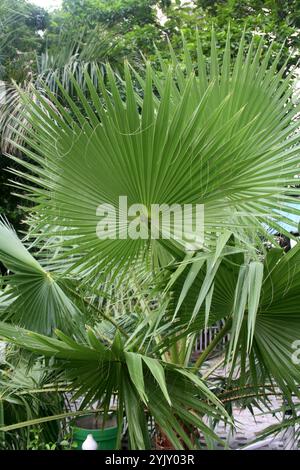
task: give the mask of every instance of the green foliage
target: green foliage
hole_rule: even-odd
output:
[[[183,427],[196,426],[202,431],[205,438],[217,438],[211,430],[202,421],[203,414],[208,414],[215,418],[220,418],[224,412],[222,405],[199,378],[187,370],[158,360],[129,350],[125,346],[118,332],[114,336],[112,347],[108,348],[102,338],[89,328],[84,344],[57,331],[58,339],[45,337],[1,322],[0,327],[1,335],[19,346],[49,357],[55,356],[58,361],[56,367],[60,380],[66,379],[69,389],[76,392],[73,398],[84,396],[83,407],[97,400],[104,411],[104,417],[108,413],[113,395],[118,394],[117,408],[118,422],[121,430],[124,411],[127,418],[131,448],[136,449],[149,448],[148,428],[144,413],[145,405],[175,448],[182,449],[184,444],[189,448],[198,447],[198,443],[193,444]]]
[[[75,321],[80,322],[80,313],[74,304],[70,302],[57,281],[35,260],[18,238],[15,232],[5,222],[0,222],[0,256],[7,269],[11,270],[15,275],[8,277],[9,288],[5,291],[9,299],[9,307],[5,315],[12,321],[26,326],[40,332],[51,334],[53,329],[59,326],[67,331],[70,322]],[[24,308],[30,309],[25,317],[23,313]]]
[[[0,45],[5,37],[1,53],[3,57],[2,64],[6,66],[6,78],[13,78],[20,82],[36,72],[36,56],[47,49],[55,55],[61,48],[61,43],[66,37],[75,42],[84,35],[91,38],[93,33],[96,38],[99,31],[108,29],[117,36],[118,49],[117,56],[124,57],[140,51],[149,56],[154,55],[154,41],[158,44],[162,53],[167,52],[166,35],[171,39],[175,51],[179,54],[181,50],[180,30],[184,32],[190,50],[195,50],[195,29],[198,28],[205,54],[210,46],[210,35],[211,25],[214,24],[217,32],[218,46],[218,53],[222,54],[225,47],[228,23],[230,23],[232,38],[232,50],[236,53],[242,30],[246,25],[247,33],[245,39],[249,44],[254,34],[258,43],[260,35],[264,35],[266,46],[273,42],[273,55],[283,47],[280,65],[292,54],[289,60],[290,64],[295,63],[298,57],[293,52],[299,45],[299,7],[297,1],[285,2],[272,0],[265,2],[258,0],[254,2],[228,0],[223,2],[205,1],[181,5],[177,2],[173,3],[165,2],[158,4],[151,0],[124,0],[107,3],[101,0],[89,0],[65,1],[61,10],[56,10],[50,14],[23,1],[9,2],[9,8],[5,1],[0,11],[0,20],[3,26],[0,38]],[[161,7],[165,17],[162,23],[156,13],[157,5]],[[45,33],[42,38],[38,33],[41,29]],[[18,23],[18,35],[14,34]],[[82,41],[83,48],[86,41]]]
[[[266,47],[273,42],[273,55],[282,50],[282,55],[279,67],[287,60],[289,65],[296,64],[298,59],[297,50],[300,44],[299,23],[300,13],[298,0],[290,2],[272,0],[268,1],[226,0],[222,1],[200,0],[194,3],[183,5],[177,4],[171,6],[166,9],[168,20],[164,25],[164,29],[171,39],[175,49],[180,50],[180,38],[178,34],[178,29],[183,31],[191,50],[195,48],[194,29],[198,28],[205,54],[210,46],[210,34],[211,24],[215,26],[219,47],[218,51],[221,55],[226,45],[226,31],[229,23],[231,31],[232,49],[236,55],[241,33],[246,28],[245,41],[249,44],[254,36],[258,44],[261,35],[265,40]]]
[[[284,254],[283,250],[273,248],[267,253],[263,262],[247,263],[242,255],[228,254],[224,257],[213,279],[214,286],[209,313],[209,324],[213,324],[217,320],[225,318],[231,332],[230,344],[226,352],[233,371],[238,363],[241,369],[240,376],[241,385],[245,383],[248,369],[248,378],[253,386],[273,380],[284,391],[287,397],[291,392],[298,394],[299,374],[299,365],[292,363],[293,344],[299,336],[300,322],[298,310],[299,296],[299,267],[300,245],[296,245],[288,254]],[[188,290],[186,285],[177,284],[176,301],[184,289],[185,297],[181,303],[177,315],[181,328],[184,332],[184,320],[189,333],[196,332],[203,328],[205,315],[205,305],[202,304],[198,315],[192,323],[190,313],[197,301],[199,295],[207,277],[207,272],[203,267],[193,282],[189,283]],[[168,347],[179,338],[169,336]],[[197,260],[185,269],[192,271]],[[186,274],[183,279],[189,279]],[[229,332],[227,327],[224,333]]]
[[[30,367],[28,363],[24,358],[20,360],[20,355],[16,351],[9,355],[14,364],[6,363],[1,363],[0,374],[0,395],[1,417],[1,426],[8,426],[15,423],[38,418],[52,414],[56,414],[64,408],[63,397],[57,393],[55,389],[49,387],[47,392],[47,385],[51,384],[51,375],[46,371],[44,363],[37,361]],[[50,423],[46,422],[28,430],[26,429],[1,433],[0,438],[0,448],[3,450],[24,450],[29,448],[33,450],[44,447],[43,443],[53,443],[48,447],[52,448],[54,443],[59,439],[60,428],[57,422]]]
[[[17,186],[29,191],[28,198],[36,206],[31,209],[39,216],[31,224],[34,234],[40,233],[39,241],[47,244],[48,248],[58,243],[54,233],[63,238],[60,256],[65,259],[68,271],[84,270],[86,283],[90,277],[97,282],[111,272],[116,273],[127,269],[138,260],[151,260],[154,266],[163,265],[168,256],[183,256],[186,249],[199,250],[198,240],[187,241],[189,234],[177,239],[164,237],[154,240],[114,237],[114,231],[104,240],[98,237],[95,229],[99,221],[97,210],[99,204],[109,204],[118,212],[120,196],[127,195],[128,207],[136,202],[144,204],[149,212],[152,203],[205,204],[204,248],[210,251],[217,249],[216,260],[232,232],[243,248],[254,251],[262,245],[259,235],[271,238],[263,224],[267,219],[269,226],[278,229],[281,216],[278,212],[278,204],[289,213],[298,213],[297,209],[291,209],[289,203],[298,191],[292,187],[298,164],[299,134],[293,134],[298,124],[292,120],[297,112],[290,100],[291,91],[289,77],[283,79],[283,70],[275,72],[280,55],[270,61],[272,47],[261,60],[264,40],[256,48],[254,40],[245,53],[242,39],[236,61],[231,60],[229,36],[222,61],[218,60],[215,40],[213,32],[210,57],[204,58],[200,41],[195,52],[199,60],[195,67],[184,41],[184,60],[178,61],[172,48],[169,53],[173,63],[161,60],[159,73],[148,62],[141,76],[126,64],[124,69],[125,83],[120,85],[117,75],[108,67],[106,89],[100,70],[97,74],[98,84],[94,85],[88,73],[84,74],[89,96],[84,95],[81,87],[71,75],[70,80],[77,95],[76,101],[59,83],[60,91],[73,116],[58,101],[49,91],[48,101],[36,91],[36,98],[43,106],[32,105],[32,100],[24,95],[29,126],[25,141],[29,147],[19,147],[30,161],[14,158],[26,171],[16,173],[29,182]],[[141,89],[138,95],[133,88],[133,80],[137,80]],[[49,99],[57,107],[58,113],[49,104]],[[163,226],[159,229],[163,233],[167,228]],[[216,264],[213,258],[212,271]]]
[[[42,436],[41,437],[42,431],[40,428],[32,428],[34,429],[29,429],[29,438],[28,443],[26,447],[26,450],[57,450],[57,445],[54,441],[54,443],[45,443]]]
[[[217,55],[222,56],[225,47],[227,26],[230,21],[232,52],[236,53],[244,25],[247,29],[245,40],[249,45],[253,36],[256,46],[259,42],[260,35],[264,34],[266,48],[273,40],[272,57],[282,48],[282,52],[278,68],[288,59],[288,65],[296,63],[298,55],[292,51],[299,48],[299,6],[297,0],[286,2],[272,0],[265,2],[258,0],[254,2],[225,0],[221,2],[209,1],[199,1],[190,5],[162,1],[157,4],[151,0],[121,0],[107,3],[101,0],[88,0],[64,1],[62,9],[47,14],[44,10],[22,0],[3,0],[0,9],[0,79],[15,80],[19,83],[32,80],[39,82],[43,78],[53,90],[55,76],[59,78],[66,87],[69,71],[75,72],[78,80],[82,72],[82,67],[87,67],[91,71],[90,63],[104,64],[108,59],[113,67],[118,67],[125,57],[136,60],[141,52],[149,57],[152,61],[156,61],[154,43],[159,47],[162,55],[168,58],[168,49],[166,37],[170,38],[177,56],[183,55],[180,30],[184,32],[188,48],[194,60],[196,47],[195,31],[198,27],[204,53],[209,54],[211,24],[215,24],[218,46]],[[1,158],[1,185],[3,189],[3,201],[0,206],[6,208],[5,213],[17,230],[21,228],[22,211],[16,208],[16,200],[3,185],[7,182],[7,175],[2,170],[6,163]],[[161,23],[156,14],[156,4],[160,7],[166,16],[165,21]],[[20,107],[12,101],[10,110]],[[4,144],[3,151],[7,150]]]
[[[0,155],[0,183],[1,191],[0,210],[0,214],[6,214],[8,218],[14,226],[16,230],[21,230],[21,221],[23,214],[22,210],[18,206],[18,201],[16,197],[11,194],[12,188],[8,184],[8,176],[7,167],[8,159]]]
[[[138,24],[142,25],[154,21],[154,14],[151,7],[155,4],[155,0],[114,0],[108,3],[104,0],[64,0],[63,5],[64,10],[74,25],[76,24],[82,26],[96,26],[96,24],[101,23],[111,26],[118,24],[127,28],[134,24]]]
[[[11,87],[1,120],[2,130],[14,167],[15,187],[31,206],[27,220],[29,231],[23,243],[5,221],[0,222],[0,260],[10,272],[4,279],[0,299],[0,336],[31,353],[28,371],[5,365],[1,376],[0,433],[10,448],[18,447],[16,436],[22,435],[22,445],[32,449],[55,448],[59,431],[57,421],[73,415],[65,412],[57,394],[54,409],[49,403],[57,389],[71,391],[74,399],[84,397],[79,415],[97,401],[105,417],[116,394],[120,446],[121,429],[125,415],[132,449],[150,448],[147,420],[149,414],[176,449],[199,446],[190,438],[197,427],[208,442],[217,437],[203,421],[205,415],[216,421],[229,419],[218,397],[226,404],[239,399],[246,405],[279,390],[290,398],[298,394],[299,366],[291,361],[293,341],[299,337],[299,246],[288,254],[264,248],[266,238],[276,243],[265,224],[284,233],[279,224],[300,212],[289,205],[299,191],[293,186],[299,163],[299,138],[295,117],[300,109],[292,104],[291,76],[285,70],[296,60],[290,49],[299,46],[299,2],[262,1],[203,1],[190,5],[167,2],[159,3],[166,17],[159,22],[152,1],[134,0],[107,2],[95,0],[65,1],[62,9],[50,15],[49,23],[45,13],[22,1],[15,8],[0,8],[4,34],[0,34],[2,77],[28,83]],[[98,203],[107,202],[117,207],[120,195],[128,195],[128,204],[139,202],[149,208],[152,203],[205,203],[204,250],[195,244],[186,256],[186,240],[99,240],[96,235]],[[232,373],[215,384],[206,381],[207,372],[202,374],[203,362],[229,331],[230,335],[226,358]],[[199,330],[223,318],[225,326],[191,368],[192,350]],[[50,375],[38,375],[35,367],[46,364]],[[13,28],[21,18],[21,34],[17,37]],[[26,434],[26,426],[41,426]],[[143,62],[139,50],[151,60]],[[36,32],[39,28],[45,31],[43,38]]]
[[[10,80],[13,79],[21,83],[35,68],[36,55],[42,47],[42,39],[38,32],[43,30],[47,27],[48,21],[48,15],[43,9],[29,3],[24,0],[2,0],[0,8],[0,19],[1,29],[0,34],[1,54],[1,62],[0,79]]]

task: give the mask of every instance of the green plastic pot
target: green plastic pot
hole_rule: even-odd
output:
[[[93,438],[94,438],[98,445],[98,450],[115,450],[117,445],[117,441],[118,427],[112,418],[110,419],[107,426],[102,427],[102,423],[99,425],[100,429],[95,429],[95,426],[87,427],[89,419],[93,422],[95,416],[91,415],[86,415],[72,423],[71,425],[73,438],[73,443],[77,444],[76,450],[82,450],[82,443],[87,439],[88,434],[92,434]],[[84,420],[84,424],[80,423]]]

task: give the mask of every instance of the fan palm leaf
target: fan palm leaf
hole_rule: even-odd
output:
[[[1,317],[36,331],[42,332],[46,334],[52,334],[53,329],[59,326],[64,330],[69,331],[75,321],[82,323],[82,315],[78,308],[69,298],[61,287],[61,283],[59,279],[55,280],[52,274],[42,267],[40,263],[31,255],[12,228],[3,220],[0,223],[0,259],[13,274],[6,277],[7,288],[1,298]]]
[[[63,236],[64,258],[73,264],[70,269],[87,269],[92,276],[105,275],[112,270],[121,270],[147,253],[153,253],[158,246],[180,258],[190,246],[185,238],[150,240],[126,238],[126,227],[121,220],[116,221],[120,230],[118,239],[98,239],[96,229],[99,219],[97,212],[98,204],[110,204],[118,211],[120,196],[126,196],[128,205],[142,203],[151,214],[151,204],[205,204],[204,250],[214,249],[219,235],[229,231],[246,247],[261,243],[257,233],[270,237],[262,222],[274,227],[279,220],[278,207],[284,208],[288,215],[293,209],[288,204],[297,190],[292,187],[299,162],[299,134],[294,132],[298,125],[292,120],[296,113],[290,98],[289,77],[284,78],[282,69],[276,73],[277,58],[269,65],[271,49],[261,61],[262,41],[256,51],[252,44],[245,55],[242,39],[237,59],[231,65],[229,48],[225,54],[222,63],[218,63],[213,33],[210,61],[201,57],[201,45],[198,46],[199,65],[193,67],[187,52],[184,63],[178,62],[171,48],[171,65],[162,62],[161,67],[166,77],[147,64],[143,75],[124,64],[124,81],[107,66],[107,83],[104,84],[102,75],[99,71],[97,88],[86,72],[85,77],[90,96],[85,96],[75,78],[71,79],[77,94],[75,101],[58,82],[61,95],[68,104],[68,112],[49,91],[47,98],[55,104],[59,113],[55,113],[41,94],[34,92],[42,107],[24,97],[30,124],[26,140],[28,146],[21,149],[30,161],[17,161],[26,168],[21,174],[29,183],[20,186],[26,189],[30,200],[34,202],[39,222],[34,233],[39,233],[41,227],[48,227],[43,236],[48,238],[55,229]],[[137,95],[134,88],[136,81],[141,89]]]
[[[300,245],[298,244],[286,254],[281,249],[273,248],[267,254],[264,261],[249,262],[242,253],[224,257],[214,278],[214,286],[210,300],[208,325],[212,325],[218,320],[225,319],[224,334],[230,334],[227,355],[232,367],[232,373],[239,368],[241,382],[249,381],[253,384],[261,383],[265,380],[273,381],[288,395],[292,393],[298,394],[300,379],[300,367],[297,360],[297,351],[300,329],[299,298],[299,267]],[[191,322],[191,313],[207,274],[203,266],[193,283],[191,283],[177,315],[177,323],[172,326],[170,314],[159,327],[170,329],[167,338],[162,338],[161,343],[157,346],[160,350],[169,349],[182,338],[189,337],[193,345],[196,335],[205,327],[206,305],[202,305],[196,318]],[[173,286],[175,298],[171,301],[176,306],[188,276],[181,278]],[[203,353],[197,361],[197,367],[201,366],[207,354]],[[170,311],[175,310],[171,305]],[[248,373],[251,377],[246,379]],[[221,333],[219,340],[223,337]]]

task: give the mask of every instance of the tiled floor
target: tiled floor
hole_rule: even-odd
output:
[[[274,416],[271,414],[262,414],[261,410],[257,408],[253,409],[255,415],[255,419],[249,410],[242,410],[238,408],[234,408],[234,413],[236,425],[236,429],[233,434],[229,426],[226,427],[222,424],[218,425],[215,432],[225,441],[229,449],[238,449],[248,445],[257,438],[258,433],[273,424],[278,423],[279,415]],[[280,450],[284,449],[288,450],[292,447],[291,430],[280,434],[273,438],[269,438],[261,444],[260,450]],[[279,403],[274,400],[274,409],[278,407]],[[217,447],[222,448],[219,444]]]
[[[249,446],[257,438],[259,433],[270,426],[281,421],[282,417],[282,412],[273,413],[265,407],[261,409],[253,407],[254,417],[248,409],[241,409],[237,407],[233,409],[236,427],[234,432],[230,427],[223,424],[218,425],[215,430],[218,435],[226,444],[227,448],[232,449],[239,449],[245,446]],[[263,450],[289,450],[297,448],[293,438],[293,429],[289,428],[286,432],[283,432],[272,438],[269,438],[262,443],[260,449]],[[270,401],[270,410],[277,410],[282,405],[282,401],[273,397]],[[217,368],[209,378],[226,375],[226,370],[223,368]],[[208,370],[213,368],[214,364],[217,364],[218,360],[211,360],[206,363]],[[218,444],[216,448],[225,448]]]

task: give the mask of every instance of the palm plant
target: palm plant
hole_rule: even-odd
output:
[[[13,331],[14,340],[10,338],[18,346],[27,348],[37,355],[55,357],[56,380],[64,384],[63,390],[70,391],[75,390],[74,400],[79,396],[85,396],[82,407],[99,400],[104,413],[108,413],[113,397],[118,393],[118,412],[120,431],[125,408],[128,422],[130,440],[132,448],[142,448],[150,446],[147,434],[147,422],[144,415],[145,406],[163,429],[164,423],[169,423],[167,436],[175,447],[194,446],[188,435],[181,427],[182,423],[189,427],[197,426],[206,437],[216,437],[200,418],[207,413],[220,418],[222,414],[226,414],[221,404],[200,379],[183,368],[162,362],[149,350],[151,343],[137,350],[134,332],[138,331],[140,335],[145,333],[141,319],[124,328],[121,319],[108,318],[104,313],[98,312],[113,329],[113,332],[101,324],[94,324],[95,331],[89,327],[86,332],[82,320],[83,314],[62,290],[68,286],[44,270],[23,245],[9,226],[3,222],[1,226],[1,258],[14,274],[8,277],[3,304],[2,318],[6,318],[7,323],[2,323],[3,328],[8,327],[7,333],[1,329],[1,335],[7,339]],[[51,334],[54,325],[59,324],[66,331],[71,332],[72,336],[66,336],[63,332],[55,331],[60,340],[41,335],[33,336],[30,331],[11,325],[8,321]],[[162,392],[164,399],[161,408],[157,406],[157,402]],[[30,307],[30,314],[26,318],[21,312]],[[183,403],[183,390],[189,402],[188,406]],[[3,429],[11,431],[15,426],[7,426]],[[34,419],[30,424],[40,423],[40,419]],[[193,414],[189,409],[192,404]],[[176,409],[176,417],[172,416]]]
[[[38,55],[21,82],[9,81],[1,82],[0,94],[1,98],[0,105],[1,148],[3,152],[16,153],[15,146],[7,141],[23,142],[24,129],[29,125],[25,108],[19,92],[19,88],[33,100],[37,100],[31,89],[33,85],[42,94],[45,86],[58,96],[59,94],[58,80],[72,97],[74,92],[72,81],[70,81],[70,75],[74,76],[81,89],[85,91],[86,87],[84,71],[88,71],[93,82],[97,84],[97,76],[96,69],[100,69],[105,75],[105,65],[108,60],[116,70],[122,61],[118,47],[119,32],[115,30],[108,30],[103,27],[97,27],[91,31],[82,31],[76,39],[72,34],[61,32],[56,42]],[[17,128],[19,135],[14,132],[17,117],[21,122]],[[0,51],[4,44],[0,37]],[[51,107],[51,101],[47,102]]]
[[[11,170],[25,182],[13,182],[32,204],[28,218],[29,230],[23,244],[6,222],[0,225],[0,258],[12,273],[6,278],[5,299],[9,298],[9,307],[1,309],[0,335],[39,356],[53,357],[57,380],[65,382],[67,388],[84,397],[82,409],[97,400],[106,417],[116,394],[119,426],[126,415],[132,449],[150,447],[145,411],[151,415],[175,448],[198,446],[191,438],[194,429],[199,428],[207,441],[215,436],[202,420],[205,414],[216,420],[229,419],[217,396],[226,402],[237,399],[233,385],[238,379],[240,389],[251,388],[253,397],[274,393],[276,387],[289,396],[298,393],[299,367],[291,362],[291,345],[298,335],[298,246],[286,255],[273,250],[266,254],[265,240],[275,242],[267,227],[279,230],[283,208],[287,214],[300,214],[290,204],[298,190],[292,186],[299,162],[299,135],[294,118],[299,110],[292,105],[290,78],[284,76],[285,69],[276,72],[279,54],[271,62],[272,48],[265,51],[263,39],[256,49],[253,42],[245,53],[242,38],[237,58],[232,62],[229,33],[222,63],[218,59],[216,42],[212,31],[211,56],[206,60],[198,40],[197,61],[195,65],[184,41],[184,63],[178,62],[171,46],[168,63],[157,54],[160,70],[145,62],[145,72],[137,71],[125,61],[123,73],[117,74],[107,65],[105,78],[96,68],[96,83],[85,69],[84,76],[87,92],[83,93],[80,83],[71,75],[70,80],[77,96],[71,96],[60,82],[56,83],[65,105],[47,86],[43,93],[33,89],[35,100],[21,92],[29,125],[23,136],[26,146],[11,140],[27,158],[10,157],[24,167],[23,171]],[[98,204],[109,204],[118,209],[119,197],[127,195],[128,204],[141,203],[150,211],[151,204],[205,204],[203,244],[187,243],[186,237],[149,239],[99,239],[96,234]],[[204,384],[208,376],[202,369],[205,359],[227,332],[231,334],[226,358],[232,372],[222,385]],[[218,319],[225,319],[225,326],[194,364],[190,364],[195,337],[204,326],[211,325]],[[131,301],[124,304],[124,311],[104,308],[113,303],[114,296],[124,288]],[[22,121],[16,117],[14,131],[18,135]],[[126,227],[120,222],[122,234]]]
[[[45,370],[45,366],[40,362],[36,362],[29,368],[26,358],[16,361],[15,354],[11,354],[15,364],[5,362],[1,364],[0,375],[0,406],[1,426],[12,424],[56,414],[64,410],[63,396],[57,393],[57,386],[51,384],[51,373]],[[0,448],[20,450],[27,448],[30,436],[25,427],[17,432],[2,432],[0,440]],[[43,425],[39,425],[39,432],[40,438],[47,442],[56,442],[60,431],[58,423],[46,421]]]

